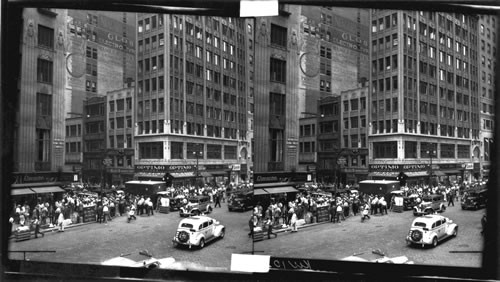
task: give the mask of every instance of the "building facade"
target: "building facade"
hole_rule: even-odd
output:
[[[23,9],[23,15],[22,42],[20,46],[20,76],[19,80],[17,118],[15,122],[14,138],[14,175],[16,184],[36,182],[70,182],[74,179],[72,173],[64,173],[65,153],[65,118],[66,110],[64,106],[65,100],[65,59],[64,38],[61,33],[65,26],[65,10],[45,9]]]
[[[134,110],[135,84],[130,82],[125,88],[108,92],[106,102],[106,117],[107,123],[106,138],[107,142],[106,149],[106,158],[110,158],[110,162],[107,168],[107,172],[110,176],[112,185],[116,187],[123,186],[125,182],[134,179],[134,173]]]
[[[318,110],[319,115],[317,129],[317,149],[318,153],[317,170],[317,179],[319,182],[332,184],[339,183],[341,178],[340,171],[341,165],[345,165],[339,162],[339,158],[345,159],[346,149],[342,149],[342,140],[340,96],[331,96],[323,98],[319,101]]]
[[[364,86],[356,89],[342,91],[340,98],[342,129],[342,148],[345,148],[344,160],[341,161],[342,170],[340,175],[346,175],[342,183],[351,185],[356,184],[360,181],[368,178],[368,114],[367,100],[368,94],[368,86]]]
[[[371,14],[370,51],[371,70],[368,108],[369,114],[369,171],[373,178],[394,179],[401,170],[409,176],[408,182],[425,182],[470,180],[475,172],[470,164],[479,160],[470,156],[481,150],[473,141],[479,141],[479,109],[478,18],[472,15],[450,14],[435,12],[372,10]]]
[[[93,97],[86,100],[84,106],[82,127],[83,131],[83,139],[82,137],[83,151],[82,180],[92,187],[100,187],[105,188],[107,184],[111,183],[109,176],[106,173],[106,168],[109,164],[109,161],[105,161],[106,157],[107,141],[107,129],[106,96],[100,96],[98,97]]]
[[[238,183],[247,179],[248,175],[251,137],[248,132],[247,99],[249,91],[248,79],[249,75],[247,67],[251,60],[248,55],[248,34],[246,20],[227,18],[153,14],[139,14],[137,20],[137,49],[135,145],[135,177],[139,179],[162,179],[167,172],[177,184],[192,184],[230,182]]]
[[[480,46],[479,50],[480,66],[480,81],[479,79],[480,89],[480,133],[479,144],[482,145],[479,154],[474,154],[474,158],[479,157],[480,167],[480,176],[483,178],[488,178],[491,164],[491,146],[494,139],[494,133],[493,135],[495,110],[494,106],[495,92],[496,51],[496,45],[497,36],[495,31],[497,30],[497,17],[489,15],[481,15],[479,19],[479,36]]]

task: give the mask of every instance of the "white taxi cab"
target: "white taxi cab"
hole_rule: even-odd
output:
[[[225,227],[216,220],[206,216],[191,216],[193,217],[186,218],[181,221],[178,226],[177,231],[172,241],[174,246],[182,245],[189,246],[190,249],[193,246],[198,246],[200,249],[204,247],[206,243],[219,238],[222,239],[225,235]]]
[[[427,215],[419,217],[414,220],[406,237],[406,243],[411,244],[422,245],[422,247],[426,245],[431,245],[435,248],[439,242],[449,237],[453,237],[457,236],[458,230],[458,225],[448,218],[440,215],[432,214],[434,215]]]

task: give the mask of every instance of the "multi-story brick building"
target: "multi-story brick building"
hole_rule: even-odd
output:
[[[135,166],[136,177],[140,179],[160,179],[168,172],[173,178],[175,183],[181,184],[198,182],[202,180],[206,182],[239,182],[246,179],[248,175],[251,137],[248,133],[248,112],[249,74],[248,65],[253,63],[249,51],[250,45],[246,20],[229,18],[152,14],[139,14],[137,20],[137,89],[136,93]]]
[[[493,135],[495,110],[494,106],[495,92],[496,51],[496,42],[497,38],[496,31],[498,30],[497,23],[497,17],[490,15],[481,15],[479,19],[479,38],[480,78],[479,82],[480,86],[480,94],[479,98],[480,104],[480,133],[479,144],[482,144],[481,148],[477,155],[474,153],[474,158],[479,158],[480,172],[482,178],[487,178],[490,171],[492,151],[491,153],[491,146],[494,139],[494,133]]]
[[[369,104],[369,169],[374,178],[395,178],[400,171],[404,171],[410,177],[409,181],[453,181],[468,177],[472,171],[467,170],[467,164],[472,162],[471,158],[480,148],[472,142],[479,139],[479,109],[478,18],[472,15],[452,14],[433,12],[373,10],[370,15],[371,20],[370,45],[370,58],[371,62]]]

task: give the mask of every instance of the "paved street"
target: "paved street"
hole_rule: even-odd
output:
[[[327,223],[301,229],[296,233],[280,233],[276,239],[265,240],[255,243],[256,254],[266,254],[278,256],[324,259],[341,259],[356,254],[360,257],[370,260],[382,257],[372,253],[372,250],[378,249],[382,251],[389,257],[405,256],[416,264],[445,265],[475,267],[481,267],[481,253],[450,253],[450,251],[482,251],[481,225],[480,220],[485,210],[471,211],[463,211],[458,203],[454,206],[450,207],[441,215],[451,218],[459,225],[458,236],[441,242],[435,249],[406,246],[405,238],[414,218],[412,211],[406,211],[402,213],[392,213],[382,216],[375,215],[363,223],[360,222],[360,216],[350,217],[344,222],[339,224]]]
[[[163,214],[157,213],[153,216],[138,216],[136,221],[127,224],[125,216],[116,218],[107,224],[94,223],[67,229],[64,233],[52,232],[47,233],[45,237],[21,242],[10,241],[10,250],[55,250],[55,253],[27,253],[27,259],[36,260],[58,262],[99,264],[105,260],[125,254],[132,253],[136,254],[140,251],[146,249],[156,258],[174,257],[176,261],[186,261],[212,267],[230,268],[231,254],[250,252],[252,247],[251,240],[247,237],[248,227],[247,221],[252,211],[242,212],[228,212],[226,203],[222,203],[222,208],[216,208],[210,216],[220,221],[226,226],[226,236],[221,240],[217,240],[206,245],[204,249],[174,248],[171,240],[175,234],[177,226],[181,219],[178,212]],[[22,254],[11,253],[10,258],[22,259]]]

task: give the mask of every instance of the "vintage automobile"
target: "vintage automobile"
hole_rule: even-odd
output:
[[[417,201],[418,195],[414,194],[408,196],[403,198],[403,202],[404,210],[410,210],[414,209],[414,208],[417,204],[416,199]]]
[[[123,254],[118,257],[111,258],[101,263],[102,265],[121,266],[129,267],[148,268],[154,268],[167,269],[171,266],[176,262],[174,258],[170,257],[159,259],[154,258],[147,250],[143,250],[137,254],[135,253]]]
[[[480,190],[467,192],[467,194],[463,199],[461,203],[462,210],[463,209],[472,209],[477,210],[481,208],[486,207],[487,201],[487,189],[482,189]]]
[[[181,245],[188,246],[192,249],[192,246],[196,246],[200,248],[200,249],[204,247],[206,243],[218,238],[222,239],[225,234],[225,227],[216,220],[206,216],[194,216],[181,220],[178,226],[177,231],[173,239],[173,243],[174,247]]]
[[[179,209],[179,213],[181,217],[189,216],[193,216],[200,215],[204,213],[210,213],[213,209],[211,205],[210,198],[209,196],[196,196],[188,199],[188,203]]]
[[[422,201],[421,203],[413,207],[413,215],[418,216],[432,214],[436,212],[443,212],[447,209],[446,208],[443,195],[437,194],[433,194],[435,195],[429,195],[423,196]]]
[[[229,211],[233,211],[237,210],[240,211],[245,211],[253,208],[253,191],[247,191],[249,192],[241,193],[236,193],[231,197],[230,198],[228,202],[228,209]]]
[[[458,225],[448,218],[443,216],[433,214],[435,215],[427,215],[419,217],[414,220],[406,237],[407,244],[412,244],[425,246],[426,245],[431,245],[435,248],[439,242],[449,237],[453,237],[457,236],[458,232]]]

